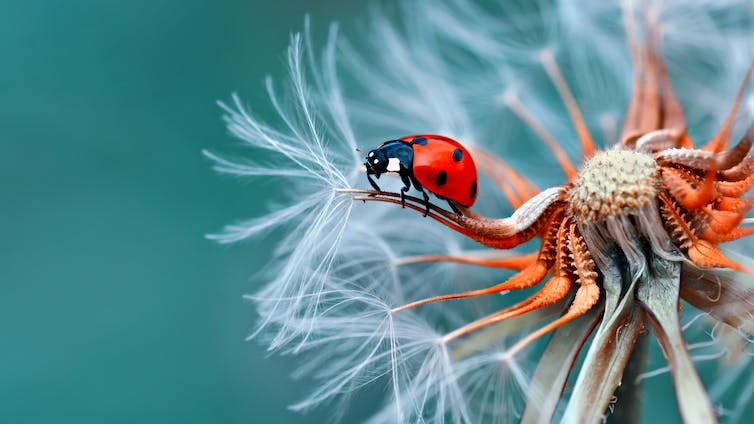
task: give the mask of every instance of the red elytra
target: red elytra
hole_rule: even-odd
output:
[[[453,201],[465,207],[470,207],[474,204],[477,194],[478,185],[476,168],[471,154],[458,142],[445,136],[430,134],[419,134],[399,138],[412,147],[413,153],[412,173],[418,182],[429,191],[436,195]]]

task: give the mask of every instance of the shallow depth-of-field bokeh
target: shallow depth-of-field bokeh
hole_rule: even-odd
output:
[[[304,417],[285,409],[301,392],[300,384],[292,382],[285,358],[267,356],[260,344],[243,340],[251,331],[256,314],[242,295],[253,290],[250,277],[269,257],[269,251],[251,244],[221,247],[203,237],[236,218],[257,215],[279,188],[274,180],[255,188],[215,175],[200,149],[226,147],[230,142],[215,100],[228,98],[234,90],[265,112],[263,78],[267,73],[280,74],[289,33],[301,29],[306,12],[324,28],[332,19],[346,23],[363,12],[364,5],[343,1],[221,1],[106,2],[78,0],[66,2],[4,2],[0,19],[0,184],[3,204],[0,208],[0,331],[4,337],[0,353],[0,423],[162,422],[200,423],[299,422],[323,421],[327,411]]]

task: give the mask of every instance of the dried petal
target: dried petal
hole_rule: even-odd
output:
[[[678,297],[680,282],[680,263],[668,261],[655,256],[651,264],[651,272],[639,285],[637,296],[644,306],[648,313],[669,364],[676,392],[676,396],[679,408],[683,421],[688,424],[697,423],[713,423],[718,421],[706,391],[697,373],[684,340],[678,316]]]
[[[725,270],[706,270],[702,273],[697,269],[690,266],[684,266],[682,270],[680,292],[681,297],[695,307],[708,313],[715,318],[754,337],[754,296],[754,285],[750,276],[737,272]]]
[[[633,282],[624,297],[611,316],[606,316],[596,333],[581,369],[572,394],[563,417],[563,422],[570,423],[590,423],[599,422],[612,397],[615,390],[620,384],[625,366],[632,353],[634,344],[643,328],[644,314],[640,308],[636,308],[633,293],[637,282]]]
[[[544,424],[550,422],[561,397],[562,393],[575,361],[583,345],[600,319],[601,308],[595,307],[585,314],[573,321],[557,329],[552,336],[540,358],[538,365],[532,377],[526,404],[521,420],[521,424],[540,423]]]

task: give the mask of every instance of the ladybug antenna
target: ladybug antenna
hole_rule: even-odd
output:
[[[363,152],[360,148],[356,147],[358,148],[355,148],[355,151],[361,154],[363,154]]]

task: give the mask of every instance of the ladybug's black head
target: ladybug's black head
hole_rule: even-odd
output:
[[[370,151],[366,156],[365,165],[367,169],[367,174],[379,177],[382,173],[389,172],[394,172],[403,175],[407,175],[411,173],[413,156],[413,151],[411,145],[400,140],[391,140]]]
[[[378,178],[383,173],[388,172],[389,158],[385,154],[381,148],[377,148],[368,152],[365,160],[365,164],[367,171],[367,175],[374,175]]]

